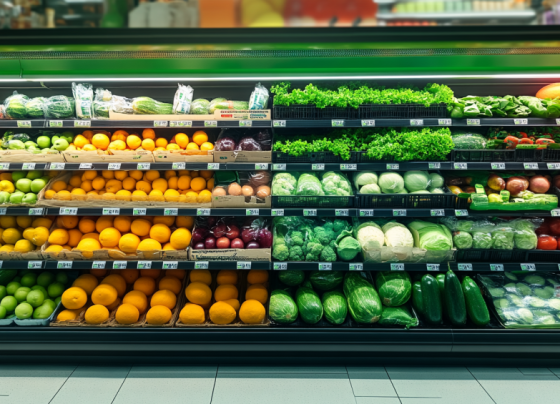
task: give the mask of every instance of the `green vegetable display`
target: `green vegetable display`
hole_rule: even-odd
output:
[[[310,276],[309,279],[314,289],[321,291],[329,291],[334,289],[342,283],[344,277],[344,273],[340,271],[313,271]]]
[[[298,195],[299,196],[352,196],[353,192],[351,184],[346,175],[338,172],[329,171],[322,174],[318,174],[314,172],[308,173],[285,173],[281,172],[275,173],[272,183],[272,194],[276,196]]]
[[[424,221],[417,220],[409,223],[408,227],[413,235],[415,247],[422,248],[422,249],[440,251],[449,250],[453,247],[452,236],[447,227],[433,223]]]
[[[523,96],[517,97],[508,95],[503,97],[493,96],[484,97],[472,96],[464,97],[459,99],[455,98],[448,106],[448,110],[452,118],[496,117],[506,117],[521,118],[530,116],[541,118],[556,118],[560,117],[560,100],[556,99],[541,99],[529,96]]]
[[[404,326],[407,330],[411,327],[415,327],[419,325],[418,319],[412,316],[409,311],[404,305],[400,307],[383,307],[382,314],[378,324],[383,325],[391,325]]]
[[[345,296],[341,293],[337,291],[330,291],[324,293],[322,297],[322,302],[324,313],[325,319],[332,324],[337,325],[342,324],[345,320],[348,312],[348,308]]]
[[[343,287],[345,295],[347,299],[349,311],[354,321],[363,324],[371,324],[377,322],[381,318],[382,310],[381,302],[377,293],[371,284],[361,274],[355,273],[348,273],[345,277]]]
[[[5,99],[4,104],[5,108],[6,116],[11,119],[24,119],[28,117],[26,107],[27,102],[29,102],[29,99],[26,95],[14,93],[13,95]]]
[[[321,319],[323,315],[323,307],[320,299],[316,292],[312,288],[304,286],[300,286],[296,292],[296,299],[298,311],[301,318],[305,323],[314,324],[318,323]]]
[[[281,324],[290,324],[297,320],[298,316],[298,307],[288,292],[281,290],[274,290],[271,294],[269,306],[269,316],[275,321]]]
[[[411,298],[412,288],[409,274],[405,272],[378,272],[375,278],[375,284],[382,302],[384,306],[394,307],[403,305]]]
[[[278,279],[284,284],[288,286],[297,286],[301,284],[305,279],[305,275],[303,271],[297,270],[292,270],[288,271],[281,271],[278,275]]]

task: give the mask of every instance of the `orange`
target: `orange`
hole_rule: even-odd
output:
[[[140,277],[134,282],[133,289],[137,291],[139,291],[143,293],[147,296],[149,296],[153,294],[156,288],[156,284],[154,279],[150,277]]]
[[[142,180],[143,176],[143,172],[139,170],[131,170],[133,171],[128,171],[128,175],[138,181]]]
[[[199,150],[199,146],[195,143],[192,142],[187,145],[186,150]]]
[[[137,322],[139,318],[140,313],[138,308],[131,304],[121,304],[118,308],[115,314],[115,319],[117,323],[122,324],[133,324]]]
[[[167,145],[166,150],[170,151],[175,150],[181,150],[181,148],[176,144],[171,143]]]
[[[220,285],[229,284],[233,285],[237,284],[238,278],[237,271],[229,270],[222,270],[218,272],[217,279],[217,284]]]
[[[129,292],[125,295],[123,299],[123,303],[132,305],[136,307],[141,314],[145,312],[148,306],[148,301],[146,295],[142,291],[134,290]]]
[[[212,293],[208,285],[201,282],[191,282],[185,290],[185,294],[189,302],[197,304],[204,305],[210,303],[212,297]]]
[[[153,221],[154,224],[163,224],[169,227],[173,226],[173,225],[175,221],[175,217],[171,216],[155,216]]]
[[[111,274],[103,279],[100,284],[108,284],[112,286],[117,290],[119,298],[125,294],[127,285],[125,280],[121,275],[115,274]]]
[[[147,236],[150,232],[151,224],[148,220],[144,219],[135,219],[131,224],[131,232],[138,236],[142,237],[143,236]]]
[[[61,223],[64,228],[68,229],[72,229],[78,226],[79,217],[75,216],[62,216],[61,219]]]
[[[86,170],[82,175],[82,179],[83,181],[87,180],[91,180],[95,179],[98,175],[97,171],[93,170]]]
[[[166,180],[163,178],[159,178],[155,180],[154,180],[152,184],[152,188],[155,190],[158,190],[162,192],[165,192],[168,188],[167,180]]]
[[[201,146],[200,144],[200,150],[203,151],[209,151],[214,149],[214,145],[213,144],[208,142],[204,142]]]
[[[263,284],[268,281],[269,275],[268,276],[268,271],[264,270],[250,270],[247,275],[247,282],[250,284]]]
[[[176,278],[180,280],[184,279],[186,275],[186,271],[184,270],[180,270],[176,269],[178,270],[166,270],[165,274],[167,275],[165,276],[171,276]]]
[[[106,179],[106,180],[110,180],[115,178],[114,175],[114,171],[112,170],[102,170],[102,177]]]
[[[212,194],[210,190],[205,189],[201,191],[200,192],[197,198],[197,202],[200,203],[210,203],[211,201]]]
[[[68,231],[69,237],[68,245],[71,247],[75,247],[78,245],[80,240],[83,235],[82,232],[77,229],[72,229]]]
[[[125,150],[126,148],[126,144],[124,140],[113,140],[109,145],[108,149],[111,150]]]
[[[82,149],[82,151],[96,151],[97,149],[94,145],[90,144],[85,145]]]
[[[150,183],[146,181],[138,181],[135,186],[137,191],[138,190],[143,192],[147,194],[148,194],[152,191],[152,187]]]
[[[51,189],[56,192],[59,192],[66,189],[67,185],[64,181],[60,180],[57,181],[56,181],[51,185]]]
[[[151,139],[144,139],[142,142],[141,146],[144,150],[153,151],[155,148],[155,144],[153,140]]]
[[[211,307],[209,311],[209,315],[211,320],[214,324],[218,324],[222,325],[229,324],[235,320],[237,314],[236,313],[232,306],[224,302],[215,302]]]
[[[122,236],[119,241],[118,246],[120,250],[126,253],[136,253],[139,243],[140,245],[140,240],[137,235],[130,233]]]
[[[126,143],[130,149],[135,150],[142,145],[142,141],[138,136],[134,135],[130,135],[126,140]]]
[[[224,300],[224,303],[226,303],[233,307],[236,312],[238,312],[240,307],[240,304],[238,299],[227,299],[229,300]]]
[[[145,172],[144,176],[144,180],[151,181],[155,181],[155,180],[160,178],[160,174],[159,171],[155,170],[149,170]]]
[[[111,138],[111,141],[119,140],[124,141],[128,137],[129,133],[123,130],[118,130],[114,132]]]
[[[136,185],[137,181],[133,178],[131,177],[127,177],[123,180],[122,185],[122,187],[127,190],[131,191],[135,190]]]
[[[159,305],[151,308],[146,315],[146,320],[148,324],[155,325],[162,325],[167,323],[171,320],[172,314],[171,310],[164,306]]]
[[[199,171],[194,170],[190,172],[190,176],[193,178],[199,177],[200,175],[199,176]]]
[[[155,279],[156,279],[160,276],[161,272],[161,270],[157,269],[142,269],[140,272],[142,277],[149,277]]]
[[[164,138],[157,138],[157,140],[155,142],[155,146],[158,147],[164,147],[164,148],[168,145],[168,141]]]
[[[160,305],[164,306],[172,310],[176,306],[176,302],[177,298],[175,294],[169,290],[160,290],[155,292],[152,297],[150,301],[150,306],[152,307]]]
[[[127,284],[132,284],[138,279],[139,275],[139,270],[131,269],[123,269],[125,270],[120,270],[118,274],[122,276],[125,280]]]
[[[151,227],[150,232],[150,238],[154,239],[160,243],[165,243],[169,241],[171,234],[171,232],[168,226],[160,223],[161,224],[156,224]]]
[[[196,177],[198,178],[193,178],[191,182],[191,188],[194,190],[192,191],[198,192],[203,190],[206,189],[206,181],[205,179],[201,177]]]
[[[114,179],[112,179],[106,182],[106,192],[113,193],[115,193],[121,190],[122,188],[122,182],[118,180]]]
[[[70,192],[66,190],[62,190],[57,193],[57,198],[60,200],[72,200]]]
[[[81,185],[81,189],[83,189],[86,193],[91,191],[93,190],[92,183],[90,180],[85,180],[87,181],[82,181]]]
[[[179,228],[172,233],[169,240],[173,248],[177,250],[183,250],[187,248],[190,244],[192,236],[190,231],[185,228]]]
[[[142,133],[142,138],[145,139],[156,139],[155,131],[153,129],[147,128],[149,129],[144,129]]]
[[[118,298],[118,293],[115,287],[109,284],[101,284],[94,289],[91,296],[91,299],[94,304],[100,304],[106,306],[110,305]]]
[[[207,179],[207,180],[213,178],[214,174],[214,172],[210,170],[201,170],[199,173],[201,177]]]
[[[200,306],[192,303],[187,303],[181,311],[179,315],[180,321],[184,324],[202,324],[206,321],[204,309]]]
[[[264,320],[266,313],[264,306],[259,301],[255,300],[246,300],[241,307],[239,311],[239,316],[242,322],[246,324],[261,324]]]
[[[178,133],[180,134],[175,135],[175,141],[180,148],[185,149],[187,146],[189,142],[189,139],[187,135],[183,133]]]
[[[64,310],[60,312],[57,317],[57,321],[61,322],[62,321],[68,321],[75,320],[79,314],[74,311],[68,310]]]
[[[104,323],[109,317],[109,310],[102,305],[97,304],[89,307],[86,311],[85,315],[85,319],[86,323],[95,325]]]
[[[79,187],[81,184],[81,178],[79,175],[75,175],[70,178],[69,183],[72,187]]]
[[[73,141],[73,142],[76,147],[82,148],[86,145],[91,143],[87,138],[80,134],[78,135],[76,135]]]
[[[252,300],[250,299],[256,300],[263,304],[267,303],[268,297],[268,292],[265,286],[261,284],[253,284],[248,287],[246,291],[245,298],[247,300]]]
[[[90,274],[95,276],[96,277],[102,277],[106,275],[107,274],[107,270],[105,269],[91,269],[90,272]]]
[[[208,141],[208,137],[206,133],[203,131],[197,131],[193,134],[192,139],[192,141],[198,145],[204,144],[203,143]]]
[[[97,233],[87,233],[82,236],[80,241],[81,241],[85,239],[93,239],[97,241],[99,241],[99,234]]]
[[[176,190],[178,189],[178,182],[179,178],[175,176],[176,177],[171,177],[168,181],[168,188]]]
[[[48,241],[50,244],[60,245],[64,245],[68,243],[69,237],[68,231],[65,229],[56,229],[51,232],[49,236]],[[7,241],[13,241],[11,240],[6,238],[6,234],[7,232],[6,230],[3,234],[3,240],[8,244],[13,244],[11,243],[7,243]],[[17,240],[21,239],[20,235]]]
[[[131,225],[131,218],[127,216],[118,216],[114,218],[113,224],[116,229],[122,233],[126,233],[130,231]]]
[[[184,176],[179,177],[178,184],[178,188],[182,190],[185,190],[190,188],[191,181],[191,177],[186,175]]]
[[[164,178],[168,180],[173,177],[177,177],[176,171],[172,170],[166,170],[164,173]]]
[[[121,170],[116,170],[118,171],[114,171],[114,175],[116,180],[122,181],[126,178],[128,177],[127,171]]]
[[[175,202],[179,200],[179,196],[180,196],[179,192],[173,189],[167,189],[164,193],[165,200],[169,202]]]
[[[98,148],[98,149],[105,150],[107,149],[110,143],[110,140],[108,136],[104,134],[95,134],[92,138],[91,142],[94,146]]]
[[[189,279],[191,283],[194,282],[200,282],[205,284],[209,286],[212,282],[212,276],[209,270],[192,270],[189,274]]]
[[[105,180],[103,177],[97,176],[92,182],[92,188],[98,191],[102,190],[105,186],[106,181]]]
[[[53,199],[53,198],[56,194],[56,192],[55,191],[51,189],[52,190],[47,190],[44,195],[45,199]]]
[[[160,251],[163,249],[162,248],[161,244],[157,241],[150,238],[145,238],[147,239],[142,240],[138,246],[138,251]]]
[[[100,243],[104,247],[114,247],[118,245],[121,238],[121,233],[116,228],[112,227],[108,227],[101,231],[99,238]]]
[[[102,216],[98,218],[96,223],[95,228],[98,233],[100,233],[105,229],[111,227],[113,227],[113,221],[114,221],[113,217],[109,216]]]
[[[117,200],[130,201],[131,199],[131,192],[127,190],[119,190],[115,195]]]
[[[194,218],[191,216],[177,216],[175,222],[176,227],[182,227],[186,228],[190,230],[193,228],[194,224]]]
[[[167,276],[167,273],[166,276],[160,280],[158,284],[159,290],[168,290],[175,294],[179,294],[181,292],[182,284],[180,280],[175,277],[171,276]]]
[[[120,298],[117,298],[111,305],[107,306],[106,306],[110,313],[117,309],[120,305],[122,303]]]
[[[222,301],[230,299],[237,299],[239,296],[238,290],[236,286],[229,284],[225,284],[223,285],[219,285],[214,292],[214,297],[216,301]]]
[[[73,282],[72,286],[77,287],[83,289],[86,293],[86,294],[90,296],[94,289],[98,286],[99,282],[96,277],[90,274],[84,274],[80,276]]]
[[[78,227],[81,232],[85,234],[90,233],[95,231],[95,223],[93,220],[83,217],[79,222]]]

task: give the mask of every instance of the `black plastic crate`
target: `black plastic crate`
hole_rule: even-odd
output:
[[[428,107],[422,105],[410,104],[409,114],[410,114],[409,118],[440,118],[448,116],[447,108],[447,104],[440,104],[432,105]]]
[[[318,108],[316,113],[317,119],[349,119],[349,111],[348,107],[326,107],[324,108]]]
[[[515,162],[536,162],[543,161],[543,153],[544,149],[515,149]]]
[[[526,258],[523,262],[532,263],[539,262],[560,263],[560,250],[526,250]]]
[[[447,117],[447,109],[446,104],[442,104],[432,105],[428,107],[418,104],[365,104],[359,106],[360,115],[360,119],[401,119],[424,118],[442,118]]]
[[[551,162],[560,162],[560,149],[546,149],[542,150],[542,161]]]
[[[456,208],[455,200],[458,198],[453,194],[357,194],[358,204],[358,208],[389,209],[433,209]]]
[[[301,156],[292,156],[286,153],[275,151],[272,156],[273,156],[273,162],[278,163],[342,163],[340,164],[349,163],[357,163],[358,159],[358,152],[351,152],[350,158],[349,160],[345,160],[331,152],[321,152],[309,153],[305,155]]]
[[[313,105],[294,105],[290,106],[273,106],[273,119],[279,120],[292,119],[308,119],[312,120],[317,119],[317,108]]]
[[[275,208],[283,208],[281,207],[290,208],[350,208],[355,206],[356,197],[352,195],[353,196],[308,196],[290,195],[288,196],[272,195],[272,206]]]
[[[511,262],[520,262],[525,260],[527,251],[515,249],[511,250],[487,249],[457,249],[457,262],[492,262],[496,263]]]
[[[394,158],[387,159],[381,160],[371,158],[367,156],[367,152],[363,151],[361,152],[357,152],[357,161],[360,163],[392,163],[395,161]]]
[[[459,149],[457,150],[452,150],[450,156],[450,160],[456,162],[512,162],[516,161],[516,150],[510,149]]]

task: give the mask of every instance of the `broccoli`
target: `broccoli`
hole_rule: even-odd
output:
[[[328,245],[330,247],[334,250],[336,246],[336,240],[331,240]]]
[[[325,246],[327,247],[324,247],[320,255],[320,261],[324,261],[328,262],[329,261],[333,262],[337,260],[337,256],[334,250],[334,249],[329,246]]]
[[[290,248],[289,257],[291,261],[303,261],[304,255],[304,254],[301,247],[299,246],[294,246]]]
[[[333,229],[333,225],[332,221],[327,221],[329,222],[326,222],[323,226],[324,229],[328,231],[334,231]]]
[[[289,240],[291,245],[296,246],[302,246],[304,245],[304,241],[302,232],[298,231],[294,231],[289,234]]]
[[[314,228],[314,236],[317,240],[320,243],[325,246],[328,245],[331,240],[335,239],[335,235],[333,231],[328,231],[321,227],[318,226]]]
[[[351,229],[350,228],[350,226],[347,221],[339,219],[335,219],[333,225],[333,230],[336,236],[338,236],[342,231]]]
[[[273,247],[273,249],[272,256],[276,259],[280,261],[285,261],[289,258],[290,252],[286,244],[282,243],[276,243]]]

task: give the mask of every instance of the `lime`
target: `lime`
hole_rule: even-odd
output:
[[[41,286],[45,288],[55,280],[54,274],[50,272],[46,271],[47,272],[42,272],[37,278],[37,285]]]
[[[18,319],[26,319],[31,318],[31,317],[33,313],[33,308],[29,303],[23,302],[18,305],[15,309],[15,313]]]
[[[9,283],[8,283],[7,287],[6,285],[7,294],[13,296],[19,287],[21,287],[21,285],[19,282],[13,281]]]
[[[48,318],[53,312],[55,310],[51,308],[48,304],[44,304],[44,305],[38,307],[34,310],[33,314],[33,318],[36,319],[44,319]]]
[[[36,308],[42,305],[45,299],[45,297],[42,291],[38,290],[31,290],[27,295],[26,299],[27,303],[31,304],[34,308]]]
[[[6,317],[7,311],[5,307],[1,306],[0,307],[0,319],[4,319]]]
[[[14,295],[14,296],[18,302],[19,303],[20,303],[26,300],[28,294],[31,290],[29,287],[25,287],[23,286],[19,288],[18,289]]]
[[[55,302],[56,306],[58,306],[60,304],[61,300],[61,296],[60,296],[56,298],[54,302]]]
[[[47,290],[42,286],[36,285],[32,287],[31,286],[31,290],[40,290],[43,294],[46,298],[48,295]]]
[[[18,303],[14,296],[5,296],[0,302],[0,306],[4,307],[8,313],[13,312],[15,309]]]
[[[49,305],[53,310],[55,309],[57,305],[53,300],[49,299],[45,299],[43,303],[43,305]]]
[[[65,289],[64,284],[63,284],[59,282],[54,282],[48,286],[48,296],[51,298],[56,298],[62,295]]]
[[[0,285],[0,300],[4,298],[7,294],[7,291],[6,286]]]
[[[68,282],[68,278],[67,274],[63,272],[58,272],[60,273],[56,274],[56,282],[58,282],[64,285],[66,285]]]
[[[33,286],[37,283],[37,275],[34,273],[28,273],[22,276],[21,285],[24,286],[31,288]]]

